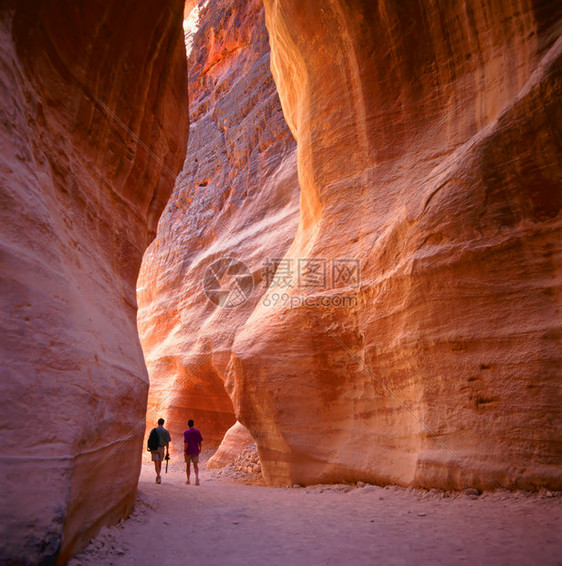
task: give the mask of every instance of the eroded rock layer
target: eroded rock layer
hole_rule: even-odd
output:
[[[560,387],[561,348],[562,51],[560,2],[486,2],[333,0],[265,0],[273,72],[286,118],[298,144],[298,170],[302,195],[299,228],[282,268],[286,279],[292,260],[294,285],[286,290],[291,300],[271,305],[260,302],[234,339],[227,383],[238,420],[248,428],[257,442],[265,478],[273,484],[363,480],[448,488],[477,487],[561,488]]]
[[[254,440],[248,430],[240,423],[236,422],[225,434],[218,449],[207,462],[207,468],[220,468],[232,464],[237,460],[247,447],[251,444],[255,445]]]
[[[293,239],[298,218],[298,185],[296,169],[296,145],[285,122],[270,70],[269,47],[262,0],[212,0],[201,3],[190,12],[184,24],[188,49],[190,113],[190,135],[187,160],[159,224],[158,236],[146,252],[138,283],[139,331],[151,382],[148,404],[148,419],[154,421],[162,415],[171,433],[174,449],[183,450],[182,433],[191,417],[202,432],[207,446],[218,445],[235,420],[232,404],[224,388],[225,370],[231,356],[231,345],[236,331],[248,318],[265,291],[262,271],[269,260],[283,257]],[[241,260],[254,276],[253,287],[245,284],[252,280],[228,264],[233,260]]]
[[[4,494],[1,501],[0,562],[23,564],[63,562],[102,525],[126,515],[133,506],[141,458],[148,379],[137,334],[135,285],[143,252],[155,233],[157,222],[183,161],[187,139],[186,60],[181,26],[183,2],[167,1],[155,3],[43,1],[3,2],[0,14],[1,67],[0,153],[0,300],[1,340],[0,419],[2,431],[1,477]]]

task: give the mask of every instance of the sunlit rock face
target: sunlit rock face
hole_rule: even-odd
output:
[[[74,2],[44,1],[3,2],[0,14],[1,67],[0,154],[0,307],[1,339],[0,420],[2,429],[0,563],[19,564],[62,563],[103,525],[126,515],[133,506],[141,459],[148,380],[136,329],[135,285],[143,251],[154,236],[158,220],[183,162],[187,140],[187,87],[181,1],[151,3],[86,1]]]
[[[261,274],[268,260],[283,257],[294,237],[298,219],[299,193],[296,166],[296,144],[285,122],[270,70],[268,39],[262,1],[211,0],[190,11],[184,25],[188,50],[190,114],[190,134],[187,160],[159,224],[158,235],[146,253],[138,283],[139,318],[138,326],[151,383],[148,404],[148,420],[155,421],[162,415],[171,433],[174,449],[183,450],[183,431],[191,417],[204,436],[204,446],[218,445],[226,432],[235,422],[233,406],[224,388],[225,371],[231,356],[231,345],[237,329],[245,323],[266,290]],[[236,294],[236,285],[241,272],[227,274],[224,269],[232,258],[243,263],[249,270]],[[218,282],[225,289],[234,291],[231,295],[213,291],[213,284]],[[214,281],[211,268],[218,274]]]
[[[561,2],[506,2],[265,0],[273,72],[285,115],[298,144],[298,171],[302,195],[299,227],[286,259],[324,261],[317,274],[326,269],[326,281],[309,268],[305,282],[286,290],[292,300],[268,306],[261,302],[236,334],[226,380],[236,415],[257,441],[265,478],[272,484],[362,480],[447,488],[475,487],[562,488],[560,472],[561,262],[562,77]],[[360,276],[340,277],[343,260],[360,264]]]
[[[254,444],[254,440],[248,430],[241,423],[237,422],[226,432],[218,449],[207,462],[207,468],[221,468],[234,463],[238,457],[242,454],[245,448],[250,444]]]

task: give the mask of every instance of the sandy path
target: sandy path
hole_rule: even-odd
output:
[[[557,494],[553,497],[520,493],[497,492],[474,498],[460,494],[444,498],[442,494],[396,488],[325,486],[295,489],[262,487],[237,483],[212,471],[202,470],[200,487],[184,485],[185,476],[179,465],[173,466],[160,485],[155,485],[153,468],[147,462],[143,467],[139,487],[139,501],[133,515],[122,524],[103,531],[82,554],[71,561],[70,565],[103,564],[121,566],[164,565],[294,565],[312,566],[316,565],[489,564],[562,565],[562,498]]]

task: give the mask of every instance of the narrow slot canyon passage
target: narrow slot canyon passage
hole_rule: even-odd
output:
[[[0,287],[1,429],[7,442],[0,460],[0,475],[7,495],[0,504],[0,563],[12,565],[65,564],[335,565],[404,564],[559,564],[562,553],[562,447],[561,436],[562,298],[562,5],[554,0],[451,3],[445,0],[163,0],[157,3],[44,0],[10,0],[0,5]],[[184,433],[191,418],[203,437],[197,484],[186,485]],[[147,439],[161,417],[172,438],[158,478]]]

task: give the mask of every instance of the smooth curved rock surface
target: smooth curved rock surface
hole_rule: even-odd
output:
[[[273,73],[287,121],[298,143],[298,170],[302,195],[299,227],[286,259],[358,259],[361,270],[359,285],[352,280],[288,290],[291,302],[269,306],[260,303],[236,334],[226,383],[238,418],[256,439],[266,481],[285,485],[357,480],[448,488],[562,488],[560,472],[561,287],[562,51],[560,2],[499,2],[337,1],[265,0]],[[341,307],[343,296],[351,297],[349,306]]]
[[[224,388],[225,371],[231,355],[230,349],[236,330],[245,323],[266,289],[262,279],[262,270],[268,259],[283,257],[293,239],[298,219],[299,192],[296,168],[296,145],[285,122],[269,67],[269,48],[262,1],[212,0],[193,9],[185,23],[188,50],[190,106],[190,135],[187,160],[159,224],[157,237],[146,252],[138,282],[139,332],[151,382],[148,403],[149,420],[163,416],[171,433],[174,452],[183,452],[183,433],[191,417],[203,434],[205,447],[218,446],[226,432],[236,421],[231,401]],[[203,289],[213,262],[226,258],[239,258],[255,276],[254,289],[244,289],[242,297],[230,296],[236,308],[222,308],[209,300]],[[223,281],[226,289],[234,289],[232,280]]]
[[[234,463],[237,459],[250,444],[255,444],[254,440],[247,428],[237,421],[225,434],[223,439],[218,449],[211,458],[207,461],[207,468],[221,468]]]
[[[3,441],[0,476],[4,495],[0,503],[0,562],[14,564],[64,563],[73,551],[82,547],[101,526],[125,516],[133,506],[141,459],[148,380],[136,328],[135,284],[143,252],[155,233],[157,222],[183,162],[187,140],[186,60],[181,27],[183,4],[175,0],[156,3],[86,1],[75,3],[45,0],[4,2],[0,11],[0,82],[2,105],[0,112],[0,291],[1,423]]]

